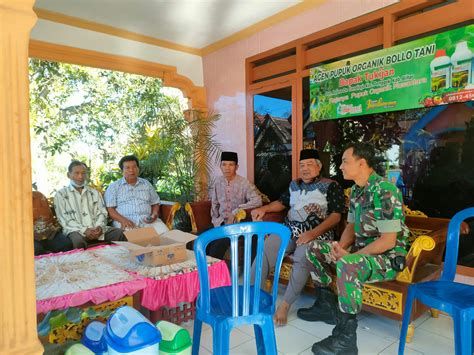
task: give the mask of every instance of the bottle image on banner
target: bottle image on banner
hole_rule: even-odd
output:
[[[457,88],[462,89],[468,85],[472,80],[472,62],[473,54],[469,48],[466,41],[462,41],[457,43],[455,50],[451,58],[452,68],[452,76],[451,83],[453,88]]]
[[[431,72],[431,91],[435,92],[441,89],[449,88],[451,85],[450,81],[451,79],[451,62],[450,58],[446,54],[446,49],[440,49],[436,51],[435,58],[431,62],[430,66]]]

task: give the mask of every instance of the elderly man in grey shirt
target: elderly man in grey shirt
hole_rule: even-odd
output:
[[[105,203],[110,216],[114,221],[114,226],[119,226],[124,229],[130,229],[138,227],[153,227],[159,235],[169,230],[159,217],[159,213],[160,199],[151,183],[142,178],[138,177],[139,171],[139,161],[134,155],[130,156],[124,156],[119,162],[119,166],[123,174],[123,178],[111,184],[106,191],[105,196]]]
[[[210,197],[212,202],[211,215],[213,225],[216,227],[226,224],[234,223],[236,213],[241,209],[249,209],[258,207],[262,205],[262,201],[256,190],[255,186],[242,176],[237,175],[238,163],[238,155],[234,152],[223,152],[221,156],[221,163],[220,168],[222,172],[222,176],[217,177],[211,190]],[[207,250],[208,255],[221,259],[224,257],[225,253],[229,246],[229,239],[225,238],[210,243]]]

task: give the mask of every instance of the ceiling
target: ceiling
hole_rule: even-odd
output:
[[[64,15],[62,22],[67,24],[64,18],[72,17],[74,21],[79,19],[151,37],[179,45],[201,50],[227,38],[241,34],[249,33],[249,27],[268,26],[291,16],[319,3],[313,0],[168,0],[36,0],[35,9],[46,10],[53,13]],[[49,19],[42,16],[41,12],[37,11],[39,18]]]

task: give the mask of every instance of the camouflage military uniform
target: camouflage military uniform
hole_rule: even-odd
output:
[[[337,285],[339,305],[342,312],[354,314],[360,312],[362,305],[362,289],[363,283],[377,282],[384,280],[391,280],[395,278],[397,271],[392,268],[391,263],[393,257],[406,255],[406,242],[409,231],[405,224],[402,206],[402,196],[398,188],[375,173],[372,173],[365,187],[353,186],[351,194],[348,218],[348,223],[354,223],[355,241],[351,251],[353,253],[363,248],[378,239],[382,233],[397,232],[397,241],[395,247],[379,255],[353,254],[346,255],[336,262],[330,259],[331,242],[314,241],[307,250],[307,256],[316,268],[316,282],[323,287],[329,286],[333,280],[334,270],[337,276],[335,281]]]

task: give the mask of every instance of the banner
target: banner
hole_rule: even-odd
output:
[[[312,121],[333,119],[438,105],[474,100],[474,24],[377,51],[313,68],[310,72],[310,113]]]

